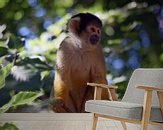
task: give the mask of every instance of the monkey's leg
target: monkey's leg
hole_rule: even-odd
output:
[[[93,99],[94,95],[94,88],[89,86],[87,86],[84,94],[82,98],[82,100],[80,108],[80,112],[85,112],[85,105],[86,101],[91,100]]]
[[[67,112],[71,113],[72,112],[76,112],[76,110],[74,106],[74,103],[71,97],[69,89],[68,82],[67,84],[63,84],[65,83],[56,75],[54,83],[54,101],[53,110],[56,112],[64,113]]]
[[[68,91],[66,87],[61,79],[57,73],[56,72],[54,83],[54,94],[53,98],[54,96],[53,110],[56,112],[66,112],[65,107],[64,109],[66,100],[67,94],[68,92],[66,91]]]

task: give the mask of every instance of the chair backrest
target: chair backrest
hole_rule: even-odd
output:
[[[145,86],[151,86],[156,87],[163,88],[163,68],[139,68],[141,69],[136,69],[133,73],[130,79],[124,96],[122,100],[123,101],[127,102],[143,104],[144,98],[144,90],[136,89],[136,86],[144,85]],[[156,91],[153,95],[152,104],[152,106],[159,106],[158,97],[157,99]]]

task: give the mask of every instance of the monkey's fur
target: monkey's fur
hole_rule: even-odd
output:
[[[54,112],[84,112],[84,107],[87,100],[93,99],[94,91],[94,87],[87,86],[87,82],[107,84],[105,66],[104,57],[102,51],[102,49],[100,45],[101,31],[102,24],[99,18],[89,13],[81,13],[72,17],[69,21],[67,27],[67,37],[63,40],[57,53],[56,67],[54,85],[54,100],[55,100],[53,108]],[[102,89],[102,99],[109,99],[109,95],[107,89]]]

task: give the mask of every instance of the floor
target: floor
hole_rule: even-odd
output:
[[[11,122],[15,123],[20,130],[91,130],[91,123],[92,115],[89,113],[61,113],[63,114],[55,113],[5,113],[0,115],[0,125],[1,125],[6,122]],[[123,130],[121,125],[119,122],[102,118],[99,118],[98,124],[97,126],[97,130]],[[133,130],[133,128],[129,128],[129,130]],[[138,125],[133,127],[137,127],[138,129]]]

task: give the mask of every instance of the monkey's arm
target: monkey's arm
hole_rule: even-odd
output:
[[[91,72],[92,74],[93,79],[92,82],[95,83],[102,84],[106,84],[107,86],[108,82],[107,84],[106,74],[105,63],[103,53],[101,48],[99,45],[99,48],[97,52],[98,55],[96,57],[98,58],[96,62],[94,63],[97,63],[93,68]],[[109,94],[109,98],[113,100],[117,100],[117,98],[116,94],[115,89],[113,89],[109,88],[108,90]],[[103,86],[102,95],[102,99],[105,99],[106,95],[106,87],[105,90]]]
[[[101,94],[102,99],[106,99],[106,94],[107,96],[106,92],[107,81],[105,77],[106,76],[102,76],[103,74],[100,76],[100,72],[97,74],[95,74],[95,80],[94,78],[93,83],[98,83],[94,86],[99,86],[100,87],[104,90],[102,90],[102,96]],[[109,98],[111,100],[115,100],[116,101],[118,99],[116,95],[116,89],[112,88],[113,87],[108,87],[107,90],[108,88]],[[98,84],[100,85],[97,85]]]

